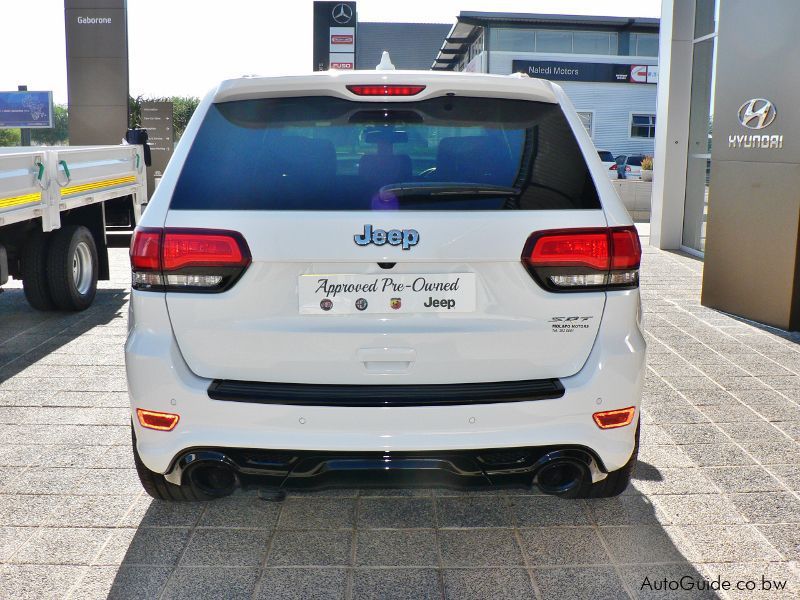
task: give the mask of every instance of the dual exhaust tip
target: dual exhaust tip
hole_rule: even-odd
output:
[[[568,498],[577,496],[589,485],[593,482],[593,473],[599,471],[592,455],[581,449],[566,449],[548,452],[529,468],[532,474],[531,483],[539,488],[545,494]],[[230,495],[242,484],[236,464],[221,453],[212,459],[200,460],[189,465],[183,473],[183,485],[188,484],[208,498],[217,498]]]

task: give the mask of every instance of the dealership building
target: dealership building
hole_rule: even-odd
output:
[[[506,75],[517,72],[555,81],[565,89],[597,147],[615,154],[653,154],[654,150],[658,71],[659,19],[480,12],[461,12],[443,42],[432,66],[434,70],[466,71]]]

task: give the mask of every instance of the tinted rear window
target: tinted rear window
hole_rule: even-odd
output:
[[[598,155],[599,155],[601,161],[606,162],[614,162],[614,158],[611,152],[605,151],[598,151]]]
[[[445,97],[410,103],[363,103],[328,97],[249,99],[212,105],[192,145],[173,194],[171,210],[487,210],[510,209],[595,209],[600,207],[596,191],[579,148],[559,105],[526,101],[461,97]],[[492,186],[508,187],[501,193],[494,193]],[[407,193],[391,193],[402,187]]]
[[[630,156],[627,160],[627,164],[633,166],[641,166],[641,164],[643,157],[641,156]]]

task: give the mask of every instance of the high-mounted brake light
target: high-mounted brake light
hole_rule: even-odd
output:
[[[219,292],[230,288],[250,264],[251,256],[245,240],[238,232],[200,229],[168,229],[141,229],[135,231],[131,246],[132,287],[137,290],[199,292]]]
[[[633,226],[606,228],[548,230],[535,233],[529,238],[523,251],[522,260],[535,280],[547,290],[559,292],[616,289],[626,289],[638,287],[638,272],[641,254],[641,249],[637,232]]]
[[[413,96],[418,94],[425,89],[425,85],[347,85],[347,89],[356,95],[363,96]]]
[[[154,411],[137,408],[137,417],[142,427],[155,430],[164,431],[172,431],[177,425],[180,418],[177,414]]]
[[[626,407],[628,408],[598,412],[593,414],[593,419],[598,427],[602,429],[608,429],[621,427],[629,425],[633,420],[636,411],[635,407]]]

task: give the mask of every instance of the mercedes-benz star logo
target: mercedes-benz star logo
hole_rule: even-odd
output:
[[[339,3],[333,7],[332,12],[332,17],[335,22],[339,24],[344,24],[348,23],[352,20],[353,16],[353,10],[351,6],[343,3]]]
[[[755,98],[749,100],[742,104],[738,111],[738,119],[743,126],[752,129],[762,129],[770,125],[776,119],[776,109],[772,102],[763,98]]]

